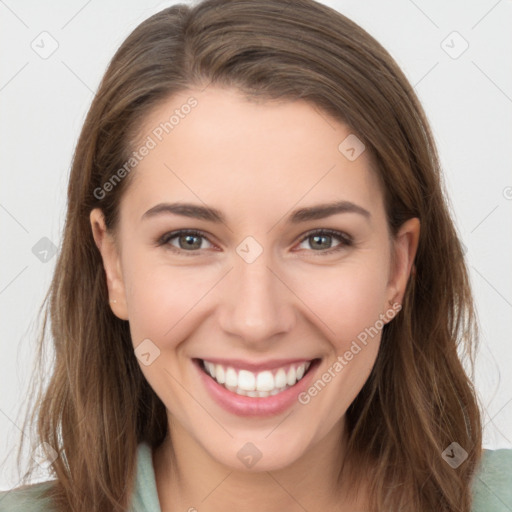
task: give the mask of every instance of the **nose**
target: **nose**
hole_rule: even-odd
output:
[[[220,326],[226,334],[238,337],[244,343],[250,345],[257,345],[264,351],[267,342],[275,342],[277,337],[291,331],[296,320],[296,315],[293,303],[293,294],[278,270],[274,270],[268,252],[264,251],[252,264],[235,254],[234,267],[227,277],[224,287],[221,311],[219,312]]]

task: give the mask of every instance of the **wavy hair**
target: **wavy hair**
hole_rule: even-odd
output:
[[[133,172],[99,199],[97,191],[124,165],[135,148],[139,128],[150,112],[176,93],[211,84],[235,88],[249,98],[303,100],[352,128],[374,159],[383,190],[388,223],[394,235],[406,219],[418,217],[421,223],[419,245],[400,314],[384,327],[380,350],[369,378],[347,411],[348,443],[346,460],[355,486],[364,474],[370,481],[371,511],[469,512],[471,507],[471,483],[482,454],[481,420],[476,393],[463,363],[467,360],[473,369],[478,330],[469,280],[460,240],[451,216],[434,140],[425,113],[412,87],[389,53],[367,32],[335,10],[311,0],[206,0],[191,6],[180,4],[169,7],[141,23],[126,39],[111,60],[88,113],[76,147],[67,192],[67,212],[62,242],[51,285],[44,301],[44,318],[38,347],[41,362],[48,342],[53,344],[52,375],[45,386],[39,376],[32,382],[37,389],[26,420],[36,431],[37,443],[48,443],[59,455],[50,468],[55,481],[47,493],[59,511],[126,512],[134,485],[137,444],[145,440],[155,449],[163,440],[167,431],[166,409],[143,376],[133,351],[128,324],[115,316],[109,306],[104,266],[93,238],[89,218],[92,208],[101,207],[109,230],[116,232],[120,199],[132,180]],[[467,451],[468,459],[455,470],[440,455],[454,441]],[[51,342],[47,341],[48,319],[51,324]],[[28,468],[23,481],[28,480],[34,468]]]

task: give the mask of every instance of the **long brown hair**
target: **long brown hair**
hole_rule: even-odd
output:
[[[29,422],[37,425],[37,443],[47,442],[59,455],[50,468],[57,481],[48,492],[60,510],[114,512],[126,511],[133,488],[137,444],[144,441],[156,448],[166,436],[167,422],[164,405],[145,380],[134,354],[127,322],[117,318],[110,310],[103,262],[92,236],[88,213],[100,206],[109,229],[115,232],[119,202],[136,169],[105,194],[98,192],[129,159],[141,124],[151,110],[176,93],[211,84],[236,88],[251,98],[305,100],[350,127],[371,151],[383,188],[388,222],[394,234],[405,220],[417,216],[421,223],[419,246],[400,315],[384,327],[380,350],[372,373],[346,414],[349,431],[347,461],[352,463],[354,484],[364,475],[370,480],[371,511],[470,511],[472,478],[481,458],[481,421],[476,395],[461,358],[473,364],[477,337],[477,326],[463,250],[450,215],[434,140],[425,114],[409,82],[387,51],[363,29],[336,11],[312,0],[206,0],[192,7],[179,3],[148,18],[131,33],[112,59],[87,116],[75,152],[68,188],[68,206],[62,245],[48,295],[39,349],[42,358],[49,317],[55,357],[49,385],[39,386]],[[442,457],[442,451],[455,441],[469,454],[465,462],[454,470]]]

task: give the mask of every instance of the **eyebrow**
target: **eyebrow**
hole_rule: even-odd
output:
[[[171,214],[208,221],[216,223],[226,223],[225,217],[221,211],[214,208],[188,203],[160,203],[148,210],[142,215],[141,220],[143,220],[164,214]],[[292,214],[288,216],[288,223],[295,224],[312,220],[322,219],[336,214],[347,213],[353,213],[360,214],[368,219],[372,216],[369,211],[358,205],[349,201],[340,201],[338,202],[316,205],[295,210]]]

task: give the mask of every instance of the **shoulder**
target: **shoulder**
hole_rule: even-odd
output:
[[[512,509],[512,449],[501,449],[497,450],[484,450],[481,464],[473,483],[473,495],[474,499],[472,512],[510,512]]]
[[[53,481],[48,481],[29,485],[17,488],[7,491],[0,491],[0,512],[54,512],[49,499],[44,496],[44,492],[48,490],[53,485]]]
[[[55,480],[32,484],[6,491],[0,491],[0,512],[55,512],[55,509],[50,498],[45,495],[46,491],[50,490],[55,483]],[[132,504],[131,511],[146,510],[159,510],[159,503],[155,480],[154,470],[152,464],[152,448],[148,443],[143,442],[138,445],[135,487],[132,499]]]

